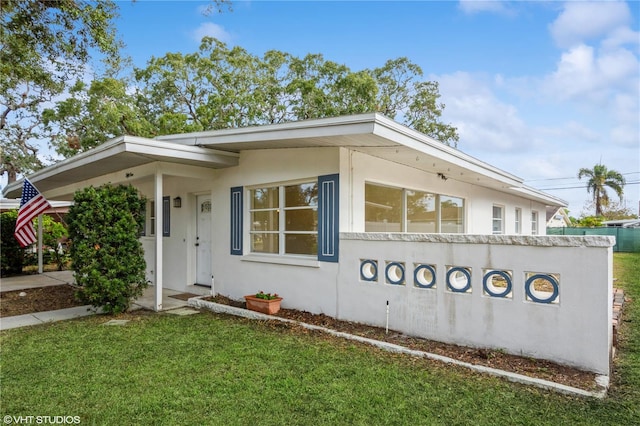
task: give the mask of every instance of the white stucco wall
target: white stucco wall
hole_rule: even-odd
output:
[[[248,202],[248,189],[256,185],[271,185],[316,178],[322,175],[338,173],[340,169],[339,148],[295,148],[288,149],[248,151],[241,153],[239,167],[221,170],[216,181],[212,208],[214,236],[213,257],[213,271],[216,292],[237,299],[259,291],[274,292],[285,295],[282,307],[301,309],[316,313],[335,315],[336,299],[336,280],[338,264],[334,263],[319,262],[313,258],[302,256],[283,256],[263,254],[250,254]],[[244,256],[230,255],[230,188],[244,186]]]
[[[612,331],[611,315],[612,297],[612,240],[608,237],[594,238],[484,236],[456,235],[347,233],[341,235],[341,252],[338,282],[339,318],[385,327],[386,301],[390,304],[389,327],[394,330],[435,340],[471,346],[502,349],[509,353],[546,359],[604,374],[608,374]],[[559,303],[547,304],[526,300],[524,275],[529,272],[559,275]],[[488,270],[507,270],[512,276],[512,295],[508,298],[493,297],[483,292],[483,275]],[[446,285],[447,268],[452,266],[466,267],[471,271],[471,291],[464,293],[453,292]],[[432,288],[419,288],[414,285],[413,272],[416,264],[430,264],[436,269],[436,285]],[[399,262],[405,266],[405,282],[401,285],[388,284],[385,275],[387,262]],[[359,274],[363,260],[372,260],[378,263],[378,276],[375,282],[364,281]]]

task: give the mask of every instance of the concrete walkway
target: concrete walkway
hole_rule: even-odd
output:
[[[96,312],[91,306],[87,305],[85,306],[80,306],[58,310],[41,312],[0,318],[0,330],[4,330],[40,324],[65,320],[87,316],[95,314]]]
[[[96,310],[91,305],[85,305],[65,309],[13,316],[0,318],[0,330],[4,330],[28,326],[77,318],[97,314]],[[67,284],[74,284],[73,271],[56,271],[41,274],[25,275],[4,278],[0,279],[0,288],[1,292]],[[139,299],[135,300],[130,309],[134,310],[143,308],[152,310],[154,303],[154,289],[151,285]],[[175,309],[187,306],[187,301],[169,297],[181,292],[163,289],[163,310]]]
[[[42,274],[23,275],[4,278],[0,279],[0,291],[6,291],[21,290],[49,286],[53,286],[65,284],[74,284],[74,275],[73,271],[66,270],[64,271],[46,272]]]

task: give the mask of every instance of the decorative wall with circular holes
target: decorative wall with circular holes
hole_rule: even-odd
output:
[[[436,269],[435,265],[423,264],[415,264],[414,271],[414,286],[421,288],[435,288],[436,280]]]
[[[483,289],[486,295],[493,297],[504,298],[508,298],[512,297],[512,276],[510,271],[494,270],[489,269],[484,271],[483,282]]]
[[[372,282],[376,282],[378,279],[378,264],[376,260],[362,259],[360,266],[360,279],[363,281]]]
[[[471,273],[469,268],[461,267],[449,267],[446,274],[446,284],[449,290],[454,292],[461,293],[471,292]]]
[[[385,270],[385,279],[388,284],[399,285],[404,285],[405,281],[405,267],[404,263],[398,262],[387,262]]]
[[[559,303],[559,282],[553,275],[541,273],[531,273],[527,275],[525,283],[525,291],[528,300],[538,303],[546,303],[544,304]]]

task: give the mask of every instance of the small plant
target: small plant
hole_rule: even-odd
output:
[[[276,299],[280,297],[277,293],[265,293],[262,291],[261,291],[255,295],[255,297],[260,299],[267,300],[272,300]]]

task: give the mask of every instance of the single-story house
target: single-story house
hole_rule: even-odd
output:
[[[376,113],[252,127],[163,136],[152,139],[123,136],[34,173],[28,179],[50,200],[71,200],[75,191],[90,185],[131,183],[148,198],[146,228],[141,240],[145,250],[148,279],[155,285],[156,309],[162,309],[162,288],[194,292],[201,286],[234,299],[263,290],[284,296],[283,306],[375,325],[385,324],[385,308],[389,305],[389,327],[410,334],[458,344],[499,348],[511,353],[545,358],[599,372],[608,372],[611,349],[611,238],[544,236],[547,207],[565,207],[565,201],[525,185],[521,179]],[[4,189],[6,197],[20,196],[20,180]]]

